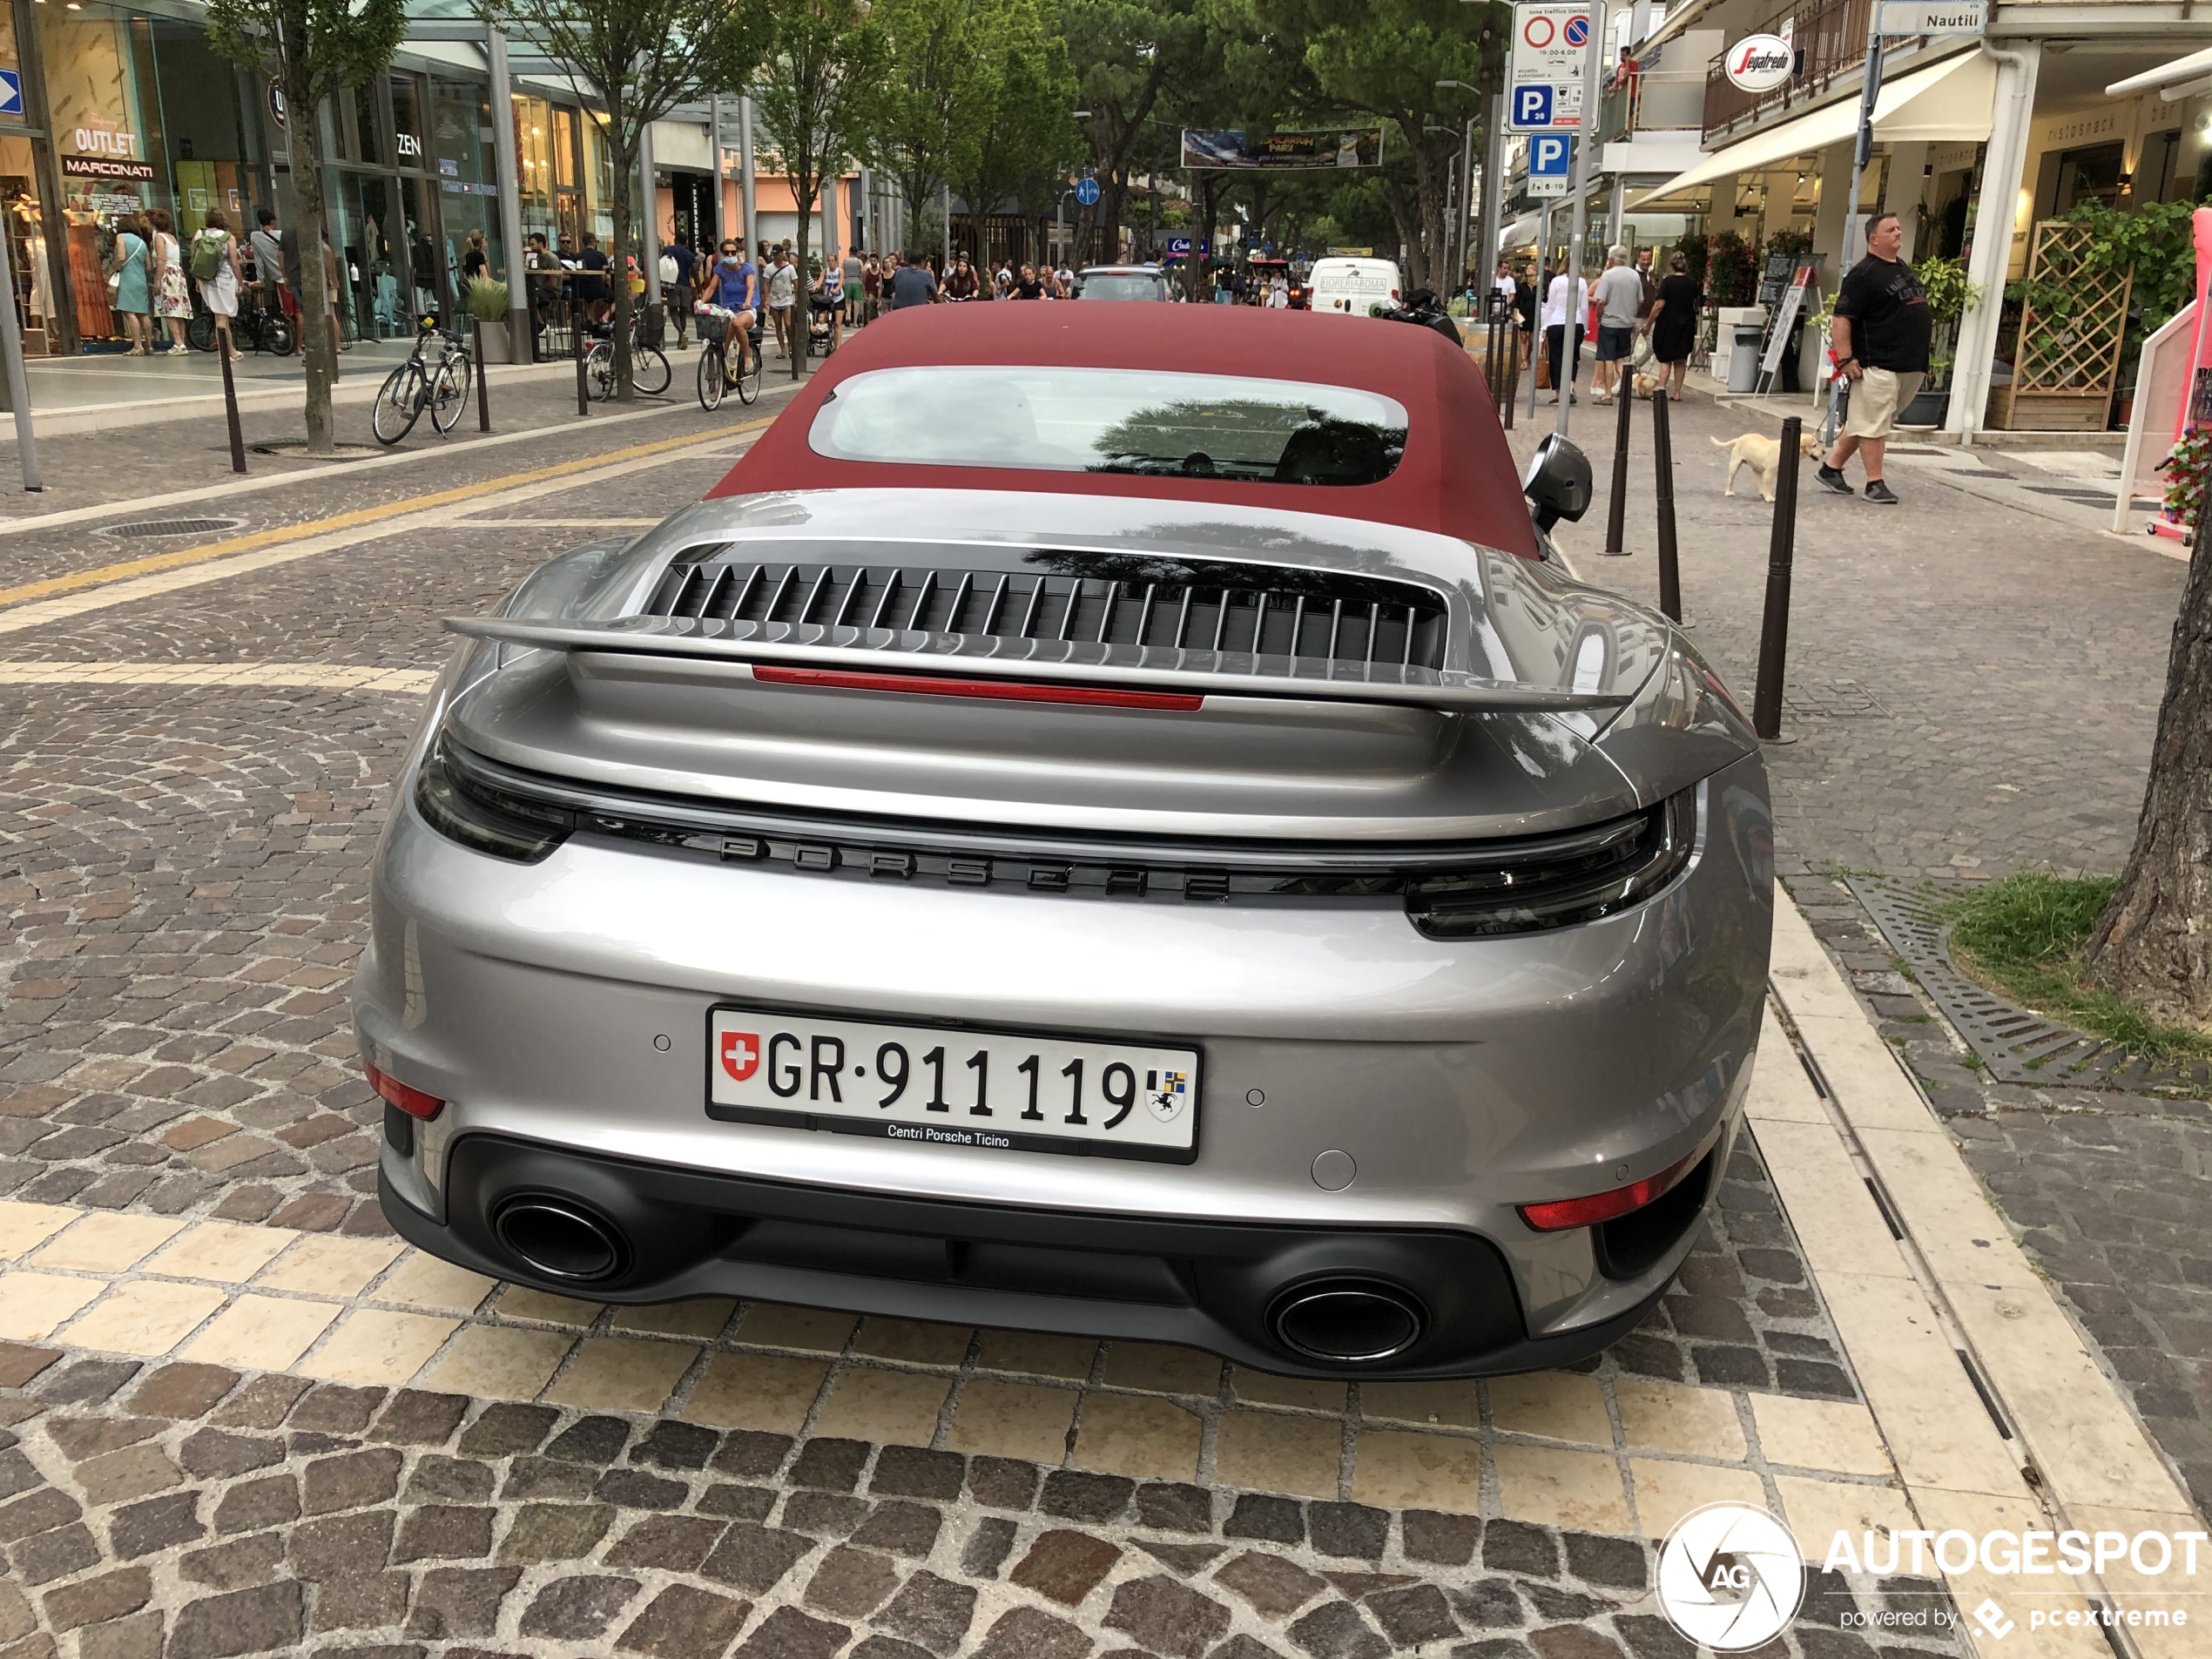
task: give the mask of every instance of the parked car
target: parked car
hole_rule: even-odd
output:
[[[1377,259],[1332,256],[1315,260],[1311,273],[1311,309],[1366,316],[1375,304],[1397,305],[1404,293],[1401,274],[1394,261]]]
[[[1073,297],[1079,300],[1167,301],[1175,299],[1168,277],[1157,266],[1103,266],[1085,267],[1076,274]]]
[[[1737,1128],[1760,1025],[1770,919],[1770,816],[1759,745],[1717,679],[1664,617],[1572,579],[1549,554],[1549,529],[1589,504],[1588,462],[1554,436],[1522,484],[1471,361],[1425,328],[1359,328],[1357,350],[1315,351],[1312,320],[1250,310],[1105,308],[1078,327],[1051,307],[912,308],[847,341],[711,494],[637,538],[584,545],[540,567],[491,615],[448,624],[462,637],[403,768],[374,873],[372,937],[354,987],[359,1042],[386,1109],[379,1193],[399,1233],[447,1260],[550,1291],[624,1304],[717,1296],[1196,1345],[1260,1369],[1312,1376],[1458,1377],[1565,1364],[1601,1351],[1652,1309],[1690,1247]]]

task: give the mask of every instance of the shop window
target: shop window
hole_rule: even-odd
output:
[[[368,83],[352,89],[354,158],[368,164],[381,164],[388,160],[382,141],[382,123],[378,107],[378,92],[374,83]]]
[[[406,169],[427,169],[430,165],[425,152],[426,122],[423,118],[422,99],[418,78],[411,74],[395,73],[389,76],[392,106],[395,165]]]

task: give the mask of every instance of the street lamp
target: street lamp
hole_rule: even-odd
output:
[[[1075,186],[1071,185],[1060,192],[1055,202],[1055,245],[1053,258],[1056,265],[1064,260],[1064,206],[1067,197],[1074,192]],[[1089,109],[1069,111],[1072,119],[1089,119],[1092,113]]]
[[[1487,264],[1495,257],[1496,226],[1494,220],[1498,200],[1497,179],[1502,159],[1499,140],[1502,98],[1493,97],[1489,118],[1486,122],[1486,157],[1483,170],[1483,196],[1480,219],[1484,248],[1482,263]],[[1481,99],[1482,89],[1458,79],[1438,80],[1435,86],[1465,91]],[[1470,178],[1472,127],[1470,124],[1463,145],[1462,179]],[[1465,253],[1466,226],[1462,219],[1462,264],[1467,263]]]

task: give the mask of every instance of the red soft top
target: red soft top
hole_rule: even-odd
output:
[[[1212,502],[1365,519],[1443,534],[1533,558],[1539,556],[1530,517],[1493,402],[1475,363],[1432,329],[1367,318],[1250,307],[1125,302],[976,302],[911,307],[886,316],[848,338],[710,496],[713,498],[775,490],[875,487],[1018,490]],[[1391,477],[1372,485],[1330,486],[838,460],[814,453],[806,442],[816,411],[835,386],[851,375],[885,368],[944,365],[1122,368],[1314,381],[1368,390],[1393,398],[1409,412],[1406,450]],[[926,400],[914,410],[918,421],[931,418]]]

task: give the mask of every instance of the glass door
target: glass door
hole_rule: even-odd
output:
[[[339,251],[346,296],[357,337],[367,341],[403,337],[411,332],[408,314],[413,303],[405,262],[395,260],[394,236],[405,234],[394,222],[393,181],[388,175],[341,172],[337,220],[333,237]]]

